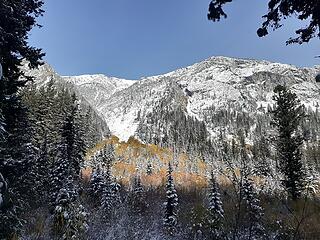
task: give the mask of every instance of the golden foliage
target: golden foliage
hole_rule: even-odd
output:
[[[165,174],[162,173],[164,172],[159,172],[149,175],[145,174],[141,175],[141,182],[144,186],[151,187],[161,186],[164,185],[166,178]]]
[[[112,170],[113,174],[118,178],[121,179],[125,177],[128,177],[133,176],[136,174],[137,170],[137,168],[135,164],[122,162],[123,161],[118,161],[113,165]]]
[[[188,154],[184,153],[175,156],[172,150],[173,149],[163,148],[153,144],[144,144],[133,137],[130,137],[127,142],[119,142],[119,138],[112,136],[110,138],[104,140],[88,151],[87,156],[87,160],[90,160],[93,155],[107,145],[111,143],[114,147],[117,160],[112,167],[112,171],[117,180],[121,181],[124,184],[129,184],[131,179],[138,173],[141,177],[142,184],[149,186],[160,186],[165,182],[169,160],[174,162],[174,173],[175,181],[177,186],[188,187],[193,185],[202,186],[207,185],[207,179],[208,165],[201,158],[193,159],[189,158]],[[85,169],[82,171],[83,179],[87,181],[91,174],[91,169]],[[151,176],[146,174],[148,163],[151,163],[153,169]]]
[[[207,186],[207,179],[204,175],[200,175],[192,173],[184,172],[174,172],[173,175],[174,178],[177,186],[186,187],[192,187],[196,186],[199,187],[203,187]]]

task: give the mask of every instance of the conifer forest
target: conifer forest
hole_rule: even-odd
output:
[[[100,75],[61,76],[45,61],[45,51],[29,43],[30,32],[34,29],[42,30],[39,19],[46,14],[43,0],[0,0],[0,239],[7,240],[87,240],[258,240],[277,240],[320,239],[320,66],[302,67],[266,61],[225,57],[213,57],[190,66],[167,73],[137,80],[128,80]],[[281,20],[300,12],[298,18],[310,19],[310,26],[296,31],[297,38],[288,39],[288,44],[306,44],[310,39],[319,37],[319,2],[315,1],[269,1],[269,11],[262,26],[257,32],[260,37],[269,34],[270,27],[279,28]],[[223,7],[232,1],[214,0],[209,2],[208,20],[215,21],[227,17]]]

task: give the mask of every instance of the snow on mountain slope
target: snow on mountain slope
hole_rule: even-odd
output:
[[[224,57],[213,57],[199,63],[162,75],[149,77],[135,81],[107,77],[103,75],[87,75],[72,77],[62,77],[61,80],[74,86],[78,93],[82,95],[99,114],[104,117],[112,133],[122,140],[127,140],[130,136],[137,135],[136,131],[139,124],[160,105],[164,102],[168,105],[173,104],[165,100],[170,98],[170,101],[179,101],[186,114],[204,121],[208,116],[209,109],[224,109],[232,107],[255,114],[258,108],[265,108],[272,103],[273,90],[276,85],[283,84],[289,86],[306,106],[315,109],[320,103],[320,84],[315,81],[316,74],[320,71],[320,67],[308,68],[300,68],[290,65],[263,61],[239,59]],[[54,74],[46,69],[39,69],[48,73],[36,73],[36,76],[48,78]],[[185,99],[174,99],[171,95],[184,93]],[[209,132],[213,134],[215,130],[207,126]]]
[[[35,78],[36,85],[40,87],[47,84],[50,80],[53,80],[57,82],[60,82],[61,78],[58,73],[56,73],[54,69],[48,64],[46,63],[38,67],[40,68],[36,69],[29,69],[27,62],[24,62],[24,64],[22,67],[22,69],[27,76],[31,76]]]
[[[165,96],[166,88],[165,80],[157,79],[156,81],[142,80],[137,82],[131,86],[118,92],[110,97],[101,108],[100,110],[103,114],[108,125],[112,133],[117,136],[122,140],[127,140],[130,136],[134,136],[139,123],[139,115],[145,115],[152,111],[156,104],[161,99]]]
[[[216,107],[225,107],[226,103],[233,102],[238,106],[242,104],[244,108],[250,108],[247,110],[255,110],[257,101],[270,103],[273,89],[278,84],[286,84],[296,90],[300,97],[305,96],[302,100],[309,102],[315,93],[319,93],[319,86],[314,79],[316,72],[314,69],[302,69],[286,64],[273,63],[265,61],[261,61],[237,59],[222,57],[214,57],[195,65],[166,74],[177,81],[194,94],[190,100],[189,110],[197,115],[201,115],[201,111],[213,105]],[[303,92],[297,90],[305,84],[309,85],[308,90],[312,91]]]
[[[94,108],[100,112],[103,105],[106,104],[108,98],[117,92],[130,86],[136,82],[132,80],[127,80],[110,77],[100,74],[98,75],[92,75],[70,76],[63,76],[63,80],[74,86],[77,90]]]
[[[299,68],[285,64],[273,63],[265,61],[247,60],[222,57],[214,57],[207,60],[182,69],[162,75],[145,78],[111,96],[102,108],[100,108],[112,132],[116,135],[125,140],[135,133],[139,122],[138,115],[144,116],[153,109],[155,105],[169,93],[171,84],[175,83],[185,92],[188,100],[188,104],[186,108],[188,114],[202,121],[206,115],[208,108],[214,107],[217,109],[223,109],[230,105],[241,108],[245,111],[249,111],[253,112],[261,106],[266,108],[268,104],[272,104],[272,97],[274,87],[279,84],[285,84],[289,86],[294,90],[305,105],[315,107],[320,100],[320,84],[315,82],[315,77],[318,71],[314,68]],[[208,129],[211,133],[213,129]]]

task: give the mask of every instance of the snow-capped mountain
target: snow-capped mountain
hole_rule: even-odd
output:
[[[315,77],[320,70],[320,66],[312,68],[300,68],[290,65],[263,61],[239,59],[224,57],[213,57],[202,62],[163,75],[148,77],[137,81],[112,78],[101,75],[87,75],[71,77],[61,77],[52,70],[48,65],[44,65],[34,74],[40,83],[54,77],[68,85],[72,85],[81,96],[104,118],[112,133],[122,140],[126,140],[131,136],[141,137],[141,125],[158,125],[158,130],[166,126],[151,121],[150,117],[160,114],[159,109],[165,109],[169,111],[179,108],[187,116],[204,125],[211,136],[215,136],[217,125],[208,120],[212,113],[231,108],[240,110],[254,115],[265,110],[272,102],[273,88],[280,83],[288,86],[295,92],[306,107],[314,110],[319,106],[320,98],[320,83],[316,82]]]
[[[129,87],[136,82],[131,80],[127,80],[110,77],[100,74],[98,75],[84,75],[71,77],[67,76],[62,76],[63,80],[73,85],[82,96],[95,108],[101,113],[101,108],[107,101],[112,95],[121,90]]]

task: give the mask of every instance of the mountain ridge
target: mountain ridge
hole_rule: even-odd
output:
[[[320,65],[312,68],[301,68],[288,64],[276,63],[263,60],[253,60],[218,56],[209,58],[193,65],[160,75],[147,77],[137,80],[126,80],[102,75],[60,76],[59,80],[73,86],[77,91],[104,119],[113,134],[117,136],[122,140],[127,140],[131,135],[139,138],[141,134],[137,131],[142,123],[150,121],[147,116],[153,113],[162,102],[166,102],[166,98],[172,95],[171,101],[176,102],[180,109],[186,115],[196,119],[197,121],[204,122],[211,138],[216,137],[221,128],[215,126],[208,119],[210,115],[228,108],[240,109],[242,111],[254,114],[263,108],[264,112],[272,103],[273,88],[279,84],[286,84],[297,94],[301,101],[307,108],[311,108],[315,111],[320,101],[320,83],[315,82],[315,77],[320,70]],[[41,70],[49,73],[56,79],[58,74],[54,74],[45,67]],[[46,76],[46,74],[35,74],[37,78]],[[171,123],[166,123],[165,129]],[[179,95],[179,99],[174,97]]]

